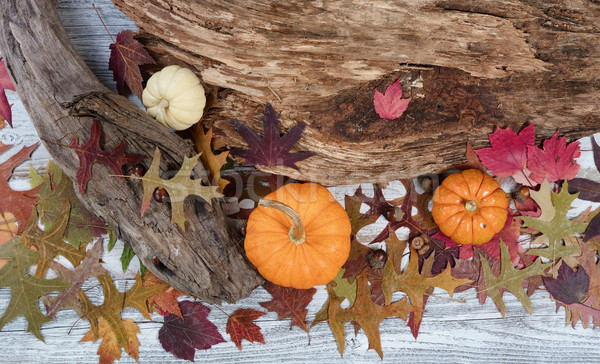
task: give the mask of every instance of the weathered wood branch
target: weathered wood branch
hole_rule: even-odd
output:
[[[16,88],[49,152],[57,163],[72,180],[80,164],[74,151],[65,146],[75,136],[84,141],[88,139],[93,118],[100,120],[103,128],[103,148],[112,150],[124,137],[127,153],[149,156],[145,165],[150,164],[154,149],[158,146],[163,153],[162,172],[166,174],[178,170],[184,157],[193,155],[194,151],[184,140],[160,127],[142,111],[123,97],[116,95],[101,85],[82,60],[72,46],[51,0],[4,0],[0,5],[0,51],[5,58]],[[105,165],[94,164],[91,178],[85,194],[78,196],[91,211],[104,219],[113,227],[120,238],[129,243],[145,265],[158,276],[179,290],[192,294],[209,302],[234,301],[246,296],[263,280],[244,257],[242,240],[234,231],[229,231],[224,214],[218,203],[206,203],[199,199],[188,198],[185,205],[188,224],[185,232],[170,223],[170,210],[167,204],[153,203],[142,218],[139,213],[142,196],[142,187],[138,180],[109,177],[110,171]]]
[[[141,29],[139,37],[161,65],[180,63],[196,68],[206,83],[224,88],[216,105],[204,120],[211,123],[237,147],[245,143],[234,134],[227,120],[234,119],[248,123],[260,131],[261,106],[270,101],[282,116],[282,123],[286,129],[303,120],[309,124],[297,148],[320,154],[299,164],[302,174],[290,169],[277,169],[280,173],[328,184],[385,181],[439,171],[462,162],[467,139],[476,147],[487,145],[487,136],[497,126],[519,129],[527,123],[535,123],[538,138],[549,137],[559,128],[570,140],[600,131],[600,5],[598,1],[448,0],[339,0],[287,2],[264,0],[168,0],[113,0]],[[405,115],[396,121],[381,120],[374,111],[372,101],[374,89],[382,90],[398,77],[406,93],[413,99]]]

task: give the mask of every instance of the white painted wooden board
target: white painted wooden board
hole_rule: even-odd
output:
[[[464,304],[433,297],[428,301],[418,340],[414,339],[404,321],[395,318],[384,320],[380,326],[384,362],[596,362],[600,360],[599,330],[564,327],[564,309],[555,314],[555,307],[547,292],[539,291],[533,297],[533,315],[529,315],[519,302],[509,293],[504,295],[507,306],[507,314],[504,320],[490,300],[481,307],[472,291],[457,294],[455,298],[468,296]],[[243,352],[238,350],[225,332],[226,316],[241,307],[265,311],[257,302],[270,300],[270,295],[260,287],[249,297],[235,304],[213,305],[209,318],[228,342],[217,345],[206,351],[196,351],[196,362],[370,362],[381,362],[374,350],[368,350],[368,341],[362,332],[354,338],[352,326],[346,325],[346,351],[341,359],[333,335],[327,324],[319,324],[310,331],[310,338],[298,328],[289,329],[289,321],[276,321],[276,314],[270,313],[257,320],[267,344],[253,344],[243,341]],[[55,321],[44,325],[42,331],[46,339],[46,344],[25,332],[26,322],[22,317],[7,325],[0,333],[0,360],[12,362],[98,362],[96,351],[99,343],[77,343],[90,326],[71,311],[61,311]],[[114,89],[111,72],[107,69],[110,40],[88,0],[59,0],[57,6],[64,24],[77,50],[103,83]],[[162,349],[157,337],[162,318],[154,314],[152,322],[145,320],[136,310],[128,309],[124,316],[135,320],[140,328],[140,363],[179,361]],[[0,159],[0,163],[22,146],[34,144],[39,139],[16,93],[8,91],[9,102],[13,104],[14,129],[5,128],[0,133],[0,142],[17,146]],[[95,4],[114,37],[121,29],[134,28],[133,23],[113,7],[109,0],[97,0]],[[119,258],[122,247],[121,243],[110,253],[105,252],[106,267],[118,278],[132,278],[138,268],[134,261],[127,273],[120,272]],[[582,138],[581,176],[600,180],[600,176],[593,165],[589,138]],[[34,154],[31,164],[38,170],[43,171],[50,156],[41,146]],[[18,168],[11,183],[15,188],[26,189],[27,164]],[[309,320],[313,317],[327,296],[322,286],[309,307]],[[97,283],[92,281],[87,286],[95,304],[101,304],[102,298]],[[0,313],[6,308],[10,296],[8,289],[0,289]],[[337,199],[343,201],[344,193],[353,193],[355,186],[333,188]],[[573,216],[589,205],[577,200]],[[385,191],[397,197],[400,192],[392,186]],[[363,238],[375,232],[375,227],[360,233]],[[122,362],[134,362],[123,351]],[[444,291],[436,291],[435,295],[447,297]],[[119,281],[122,290],[126,281]],[[600,133],[596,137],[600,142]]]

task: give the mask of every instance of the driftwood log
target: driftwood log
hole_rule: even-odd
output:
[[[5,59],[16,88],[40,136],[53,158],[70,178],[74,180],[79,164],[75,151],[66,147],[75,135],[81,142],[88,139],[93,118],[101,121],[103,131],[102,144],[103,149],[113,149],[122,139],[126,139],[126,153],[149,156],[144,162],[149,166],[156,146],[162,151],[162,170],[165,175],[179,169],[184,156],[191,156],[196,153],[184,140],[163,128],[148,126],[155,121],[124,97],[114,94],[101,84],[87,67],[72,46],[51,0],[3,0],[0,4],[0,52]],[[223,211],[216,202],[212,204],[188,197],[185,212],[188,223],[185,232],[171,222],[168,204],[151,203],[149,210],[141,218],[140,207],[143,190],[140,182],[132,179],[121,179],[109,176],[111,172],[105,165],[95,164],[92,169],[92,178],[85,193],[79,196],[87,207],[113,227],[120,238],[129,243],[146,267],[174,287],[210,302],[235,301],[248,295],[263,280],[244,257],[242,239],[227,225]],[[198,170],[195,177],[199,179],[203,171]]]
[[[303,120],[309,124],[297,148],[319,154],[299,164],[302,173],[283,168],[276,171],[298,178],[332,184],[385,181],[439,171],[462,162],[467,139],[475,148],[487,145],[487,136],[497,126],[518,130],[528,123],[534,123],[538,138],[547,138],[558,129],[571,140],[600,131],[600,2],[596,0],[481,0],[415,0],[405,1],[371,0],[283,1],[269,0],[111,0],[141,28],[138,36],[161,66],[177,63],[196,68],[206,84],[220,87],[219,99],[204,121],[229,138],[230,145],[241,146],[245,144],[233,131],[227,119],[239,120],[261,130],[259,115],[265,103],[270,102],[281,115],[284,130]],[[398,121],[381,120],[373,109],[372,99],[375,88],[381,91],[398,77],[412,101],[406,113]]]

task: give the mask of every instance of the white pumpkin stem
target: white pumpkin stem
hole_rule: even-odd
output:
[[[286,204],[279,201],[265,199],[261,199],[257,205],[267,208],[273,208],[286,214],[293,221],[293,225],[290,229],[289,233],[290,241],[294,243],[297,246],[301,245],[306,239],[306,234],[305,230],[304,225],[298,213],[292,208]]]
[[[161,115],[162,110],[168,108],[169,106],[169,102],[168,100],[163,98],[158,105],[157,112],[157,120]]]

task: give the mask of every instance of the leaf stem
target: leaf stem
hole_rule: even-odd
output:
[[[113,43],[116,43],[115,39],[112,36],[103,20],[100,15],[95,5],[96,4],[92,4],[93,7],[97,15],[105,29],[111,39]]]

